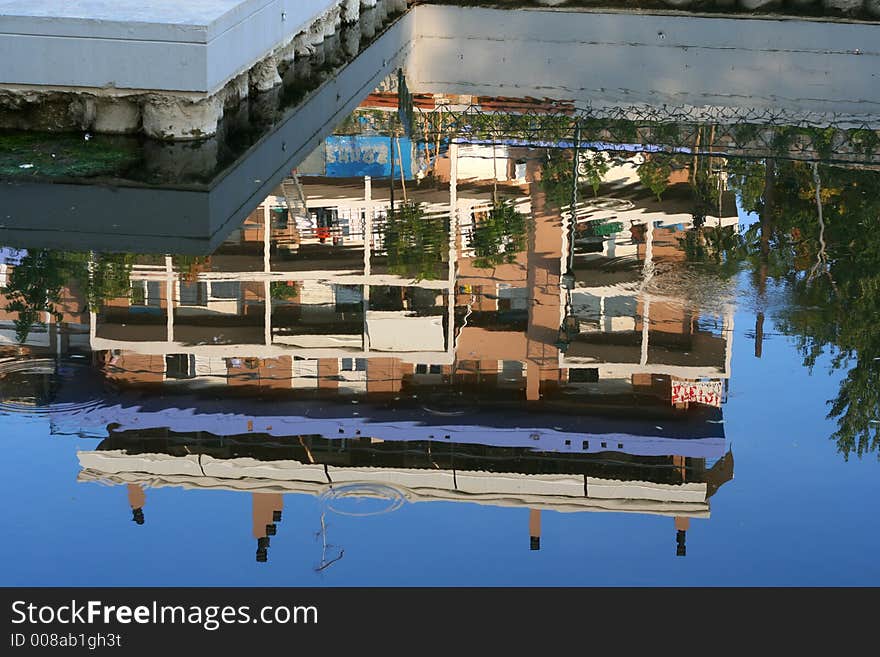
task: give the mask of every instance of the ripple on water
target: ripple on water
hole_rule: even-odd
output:
[[[402,507],[407,500],[405,494],[396,488],[386,484],[366,482],[345,484],[331,487],[324,492],[321,497],[322,502],[333,512],[342,515],[362,517],[379,515],[393,512]]]
[[[89,364],[81,360],[25,357],[16,357],[0,360],[0,413],[28,415],[33,416],[37,415],[72,414],[86,411],[95,407],[100,403],[99,399],[90,398],[89,394],[82,395],[87,386],[82,385],[89,374]],[[68,401],[58,398],[65,392],[75,393],[78,398]]]

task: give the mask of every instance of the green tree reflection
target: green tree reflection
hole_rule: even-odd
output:
[[[749,263],[753,276],[774,278],[786,291],[789,297],[774,319],[780,331],[795,338],[806,367],[813,369],[821,355],[829,355],[833,369],[847,369],[835,399],[829,400],[829,417],[837,420],[837,429],[832,437],[844,458],[880,451],[880,336],[877,326],[880,310],[880,175],[874,170],[825,166],[815,168],[807,162],[773,161],[739,165],[729,181],[739,194],[743,208],[758,212],[761,221],[740,236],[743,243],[729,253]],[[759,198],[756,191],[761,178],[766,182]],[[818,218],[821,203],[822,221]]]
[[[474,266],[481,268],[490,268],[501,264],[514,262],[518,253],[526,250],[529,222],[526,216],[509,203],[497,203],[481,218],[476,223],[469,244],[475,251]]]
[[[441,278],[444,260],[448,258],[449,240],[449,223],[448,216],[427,216],[423,204],[412,202],[406,202],[388,211],[387,219],[381,227],[384,249],[387,255],[389,271],[394,274],[419,280]]]
[[[18,317],[14,322],[16,340],[23,345],[35,327],[44,325],[43,317],[46,312],[60,319],[60,314],[57,310],[57,306],[60,302],[61,290],[67,282],[67,273],[63,258],[59,252],[44,249],[30,251],[13,269],[4,291],[8,301],[5,311],[18,313]]]
[[[550,205],[557,208],[563,208],[570,205],[572,196],[573,168],[573,151],[568,149],[547,149],[546,158],[543,164],[541,176],[541,187]]]
[[[640,165],[637,172],[640,180],[656,197],[659,203],[662,199],[662,195],[669,185],[669,178],[672,173],[672,159],[668,156],[659,152],[658,154],[653,154]]]
[[[44,325],[43,316],[47,312],[61,322],[59,308],[63,288],[75,286],[84,294],[87,308],[98,311],[107,300],[129,296],[131,288],[130,279],[131,267],[136,257],[132,254],[104,254],[99,256],[83,252],[67,252],[46,249],[30,250],[13,269],[4,291],[8,301],[5,310],[19,314],[14,323],[17,342],[24,344],[35,327]]]

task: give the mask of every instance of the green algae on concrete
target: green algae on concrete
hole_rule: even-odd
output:
[[[142,155],[140,140],[129,137],[67,133],[53,134],[16,131],[0,131],[0,176],[11,178],[74,178],[122,175],[141,163]]]

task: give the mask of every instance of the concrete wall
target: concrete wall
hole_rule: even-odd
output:
[[[758,18],[529,9],[508,10],[419,5],[408,15],[414,54],[406,64],[412,92],[569,99],[583,107],[666,106],[689,108],[693,121],[717,108],[743,108],[861,118],[880,116],[880,59],[875,24]],[[212,0],[198,5],[204,9],[191,15],[182,9],[148,13],[143,22],[132,22],[131,2],[120,3],[119,21],[81,18],[95,2],[78,2],[57,20],[46,16],[52,2],[39,0],[33,10],[25,0],[0,1],[0,62],[0,109],[23,103],[40,104],[40,94],[76,91],[84,100],[80,128],[109,132],[143,131],[152,136],[167,139],[200,139],[214,133],[225,108],[255,90],[264,91],[280,83],[284,60],[309,55],[343,20],[364,15],[354,0]],[[385,17],[406,8],[408,0],[378,0],[370,29],[381,28]],[[147,92],[154,96],[136,99],[134,107],[121,102],[118,97]]]
[[[7,0],[0,8],[0,127],[29,130],[91,130],[108,133],[143,133],[162,140],[202,140],[217,133],[220,118],[250,97],[249,109],[253,123],[274,118],[262,116],[278,104],[267,92],[280,88],[282,77],[291,71],[300,78],[307,78],[338,54],[355,57],[364,38],[370,39],[407,8],[407,0],[377,0],[361,14],[361,0],[204,0],[191,11],[171,7],[168,0],[161,0],[133,11],[133,0],[118,3],[114,6],[90,0],[55,7],[49,0],[37,0],[36,9],[18,0]],[[88,18],[90,10],[99,18]]]
[[[129,0],[112,3],[84,0],[64,4],[45,0],[18,0],[0,3],[0,61],[5,62],[0,72],[0,83],[150,90],[213,92],[239,73],[247,70],[285,41],[308,29],[322,14],[339,5],[339,0],[210,0],[193,6],[186,2],[164,0],[136,3]]]
[[[642,0],[638,1],[624,0],[616,2],[607,0],[535,0],[518,3],[514,0],[500,0],[504,5],[517,4],[534,4],[539,6],[568,8],[585,6],[590,7],[608,6],[616,8],[631,6],[635,9],[668,8],[705,12],[718,11],[726,13],[764,13],[777,15],[842,16],[870,19],[880,16],[880,3],[876,0],[790,0],[786,3],[782,0]]]
[[[415,12],[417,42],[407,64],[407,79],[411,92],[567,99],[582,107],[632,106],[743,107],[806,113],[837,113],[855,116],[880,115],[880,51],[876,25],[854,23],[613,13],[569,12],[524,9],[503,11],[478,8],[419,6]]]

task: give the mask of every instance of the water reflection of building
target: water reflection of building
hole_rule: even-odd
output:
[[[80,451],[80,481],[99,481],[139,489],[144,486],[246,492],[253,496],[253,532],[258,544],[257,560],[262,562],[281,516],[284,493],[322,495],[354,484],[363,487],[362,497],[375,496],[377,490],[390,489],[409,502],[452,501],[529,509],[530,549],[540,548],[540,511],[547,510],[567,512],[602,511],[673,516],[682,556],[684,547],[680,532],[686,530],[690,518],[708,518],[710,496],[733,475],[733,454],[717,450],[714,458],[626,454],[612,448],[588,455],[574,451],[543,452],[521,447],[498,447],[438,441],[390,441],[364,436],[341,441],[312,435],[275,437],[251,433],[221,437],[206,432],[183,434],[167,431],[114,431],[93,451]]]
[[[407,201],[422,203],[421,221],[440,225],[441,254],[427,275],[390,261],[386,230],[391,191],[387,180],[304,178],[277,189],[209,258],[137,257],[130,271],[131,293],[107,301],[87,318],[89,346],[105,379],[140,396],[71,417],[70,421],[112,434],[98,451],[82,453],[83,479],[99,477],[136,486],[175,485],[240,489],[274,496],[289,492],[322,493],[339,482],[378,481],[405,491],[408,499],[442,499],[517,505],[532,509],[629,511],[670,515],[681,532],[690,517],[708,517],[710,495],[733,474],[721,424],[721,394],[706,402],[705,389],[729,377],[731,327],[725,307],[708,314],[685,293],[674,274],[682,256],[676,240],[691,225],[686,186],[671,185],[662,204],[627,174],[625,163],[612,170],[597,200],[581,201],[573,215],[548,196],[542,151],[454,144],[433,163],[433,177],[407,189]],[[475,248],[475,235],[487,222],[497,195],[530,220],[520,248],[508,251],[510,239],[488,256]],[[272,535],[267,508],[280,516],[281,497],[255,500],[253,531],[261,561]],[[267,449],[286,457],[255,458],[240,450],[220,455],[194,431],[222,437],[219,443]],[[222,401],[213,403],[189,394],[223,388]],[[736,222],[726,192],[718,222]],[[611,412],[627,417],[612,428],[600,419]],[[540,518],[531,513],[530,535],[538,540]],[[276,400],[256,410],[254,393]],[[430,456],[398,458],[393,450]]]
[[[132,296],[111,301],[92,317],[91,348],[107,352],[107,376],[126,384],[188,381],[297,391],[398,392],[405,386],[456,384],[524,391],[526,401],[597,386],[626,395],[641,392],[669,394],[670,382],[728,378],[731,318],[726,308],[707,315],[681,298],[681,289],[665,290],[660,265],[668,267],[685,258],[676,241],[691,223],[686,185],[673,186],[660,203],[635,182],[618,175],[609,190],[615,196],[580,204],[574,236],[573,290],[560,283],[569,255],[569,215],[547,203],[535,152],[509,150],[500,166],[492,160],[491,168],[507,171],[526,161],[523,179],[496,183],[458,178],[458,156],[436,164],[440,183],[448,170],[449,190],[428,185],[408,191],[410,200],[424,204],[426,221],[450,221],[450,237],[435,277],[416,280],[388,265],[382,230],[389,202],[388,181],[305,179],[303,184],[310,224],[293,216],[282,197],[270,197],[210,258],[184,263],[138,264],[132,272]],[[525,249],[487,264],[474,253],[471,236],[499,192],[530,218],[532,225]],[[737,218],[728,193],[719,223],[730,225]],[[334,217],[319,238],[321,216]],[[560,325],[569,328],[560,344]]]
[[[188,263],[185,272],[170,257],[160,264],[136,264],[132,273],[133,297],[114,300],[93,316],[92,349],[118,349],[135,352],[141,357],[183,353],[201,361],[242,350],[254,357],[288,360],[275,366],[291,370],[290,358],[321,359],[323,367],[340,359],[402,354],[411,362],[438,361],[451,363],[452,283],[449,275],[411,285],[411,280],[392,273],[375,247],[381,246],[381,235],[370,225],[384,217],[388,198],[357,198],[339,195],[347,187],[332,186],[316,181],[305,187],[318,198],[309,207],[313,218],[333,215],[333,226],[298,226],[298,217],[289,217],[281,199],[269,197],[211,257]],[[413,198],[440,208],[438,193],[412,193]],[[332,190],[337,198],[326,198]]]
[[[685,267],[686,254],[682,245],[695,223],[695,204],[687,170],[672,173],[662,201],[647,194],[637,178],[637,165],[624,161],[609,172],[616,180],[613,197],[587,201],[575,214],[575,230],[566,232],[566,253],[570,256],[572,279],[570,289],[561,289],[567,332],[561,363],[585,384],[596,379],[619,386],[652,389],[729,380],[733,321],[732,306],[724,300],[723,289],[715,289],[718,299],[694,301],[697,276]],[[711,229],[737,227],[738,219],[733,193],[719,188],[715,217],[700,217]]]

